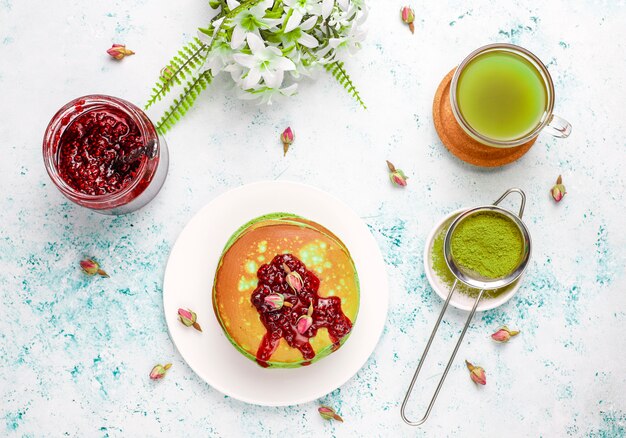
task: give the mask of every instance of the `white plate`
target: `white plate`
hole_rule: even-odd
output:
[[[374,349],[382,332],[386,320],[388,301],[388,289],[385,265],[376,242],[366,226],[352,210],[333,196],[309,186],[288,182],[261,182],[236,188],[214,199],[197,213],[182,231],[171,252],[165,272],[163,294],[165,316],[171,338],[184,359],[200,378],[222,393],[245,402],[269,406],[282,406],[303,403],[322,397],[345,383],[363,366]],[[239,227],[253,218],[273,212],[286,212],[296,214],[319,223],[337,235],[351,252],[360,280],[360,305],[358,315],[350,337],[340,349],[329,356],[309,366],[295,369],[264,369],[241,354],[228,341],[213,311],[212,298],[213,279],[219,258],[228,239]],[[178,321],[177,311],[180,307],[194,310],[203,329],[202,333],[184,326]]]
[[[466,209],[459,209],[442,218],[442,220],[434,226],[426,240],[424,252],[424,263],[426,276],[433,290],[445,301],[450,291],[450,286],[441,281],[437,274],[433,271],[432,264],[431,254],[434,241],[440,230]],[[520,287],[522,276],[510,285],[507,291],[493,298],[483,297],[477,308],[477,311],[486,311],[500,306],[505,303],[513,297]],[[475,298],[459,292],[455,292],[450,301],[450,305],[462,310],[471,311]]]

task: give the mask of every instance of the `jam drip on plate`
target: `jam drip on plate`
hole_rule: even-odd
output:
[[[352,327],[351,321],[346,317],[341,308],[341,298],[333,296],[323,298],[318,295],[320,281],[299,259],[290,254],[282,254],[274,257],[271,263],[262,265],[257,272],[258,284],[251,297],[251,301],[259,313],[261,321],[267,330],[258,349],[256,357],[258,363],[262,366],[268,366],[268,361],[278,346],[281,338],[285,339],[288,345],[301,351],[303,358],[307,360],[302,365],[308,365],[315,356],[315,352],[310,344],[309,339],[315,336],[319,328],[326,327],[331,340],[334,344],[334,349],[339,348],[341,339],[349,333]],[[310,306],[312,306],[312,325],[301,334],[296,328],[298,319],[310,313]],[[302,280],[302,287],[298,293],[288,284],[286,279],[289,271],[299,274]],[[285,304],[281,308],[277,309],[265,302],[265,297],[277,293],[283,294]]]
[[[118,191],[127,186],[136,176],[143,159],[136,159],[126,163],[121,163],[119,157],[131,157],[139,149],[143,147],[144,141],[138,126],[128,115],[114,108],[108,108],[89,111],[76,117],[61,135],[58,156],[59,174],[66,183],[79,192],[89,195],[104,195]]]

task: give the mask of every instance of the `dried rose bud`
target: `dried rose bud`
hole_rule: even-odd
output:
[[[282,294],[278,293],[272,293],[266,296],[265,295],[264,302],[273,310],[280,310],[283,306],[285,304],[284,297]]]
[[[84,272],[89,275],[93,275],[97,274],[108,279],[109,275],[103,270],[102,270],[97,262],[91,259],[85,259],[80,261],[80,265],[83,271]]]
[[[201,326],[197,322],[197,314],[189,309],[185,309],[179,308],[178,311],[179,319],[183,325],[188,327],[192,326],[198,331],[202,332]]]
[[[502,326],[502,327],[492,334],[491,337],[494,341],[501,343],[505,343],[509,341],[511,337],[518,335],[520,331],[511,330],[506,326]]]
[[[484,369],[481,367],[473,365],[465,359],[466,366],[470,372],[470,376],[471,380],[478,384],[482,385],[486,385],[486,375]]]
[[[312,315],[314,310],[312,301],[309,306],[306,314],[299,317],[296,323],[296,329],[298,333],[303,334],[312,326],[313,322]]]
[[[344,422],[343,421],[342,417],[337,414],[335,410],[330,407],[326,406],[321,406],[317,409],[321,417],[326,420],[335,420],[340,422]]]
[[[413,9],[408,6],[404,6],[401,10],[401,18],[404,23],[408,24],[409,28],[412,33],[414,33],[414,26],[415,14],[413,10]]]
[[[131,50],[127,49],[125,45],[117,44],[113,44],[111,48],[107,50],[107,53],[112,57],[117,60],[122,60],[124,57],[133,55],[136,53]]]
[[[159,380],[165,377],[166,373],[171,367],[172,365],[173,364],[169,363],[165,365],[158,364],[154,366],[149,375],[150,379],[155,380]]]
[[[160,72],[160,76],[164,81],[168,81],[173,75],[173,71],[172,70],[169,66],[165,66],[167,67],[162,68]]]
[[[556,202],[560,202],[567,192],[566,191],[565,187],[562,183],[562,178],[560,174],[556,180],[556,184],[552,187],[551,191],[551,195]]]
[[[294,142],[295,138],[295,134],[294,133],[290,127],[287,127],[283,132],[280,137],[282,144],[283,142],[284,156],[288,152],[290,145]]]
[[[283,264],[283,268],[287,274],[285,280],[290,287],[297,293],[301,291],[303,287],[303,280],[299,273],[290,269],[286,264]]]
[[[391,181],[395,186],[404,187],[407,185],[407,181],[408,177],[404,174],[402,170],[396,169],[394,165],[390,161],[386,161],[388,166],[389,172],[389,176]]]
[[[313,320],[311,316],[307,314],[308,315],[303,315],[299,317],[296,323],[296,329],[299,334],[303,334],[312,326],[313,322]]]

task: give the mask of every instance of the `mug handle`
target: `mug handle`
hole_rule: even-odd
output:
[[[561,138],[565,138],[569,136],[572,130],[572,125],[568,122],[562,118],[553,114],[545,128],[546,132],[556,137]]]

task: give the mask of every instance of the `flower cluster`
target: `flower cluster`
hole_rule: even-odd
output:
[[[300,79],[312,75],[319,67],[341,60],[344,54],[357,51],[365,35],[361,26],[367,14],[362,0],[270,0],[252,1],[253,6],[245,6],[251,1],[223,0],[211,0],[210,5],[218,12],[207,29],[200,29],[199,38],[211,47],[206,57],[205,66],[213,77],[222,72],[229,73],[240,92],[240,97],[246,99],[259,99],[270,104],[275,95],[291,95],[295,93]],[[242,9],[232,16],[236,9]]]

